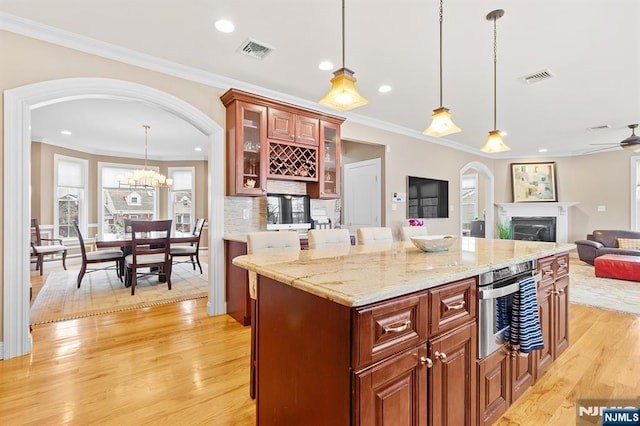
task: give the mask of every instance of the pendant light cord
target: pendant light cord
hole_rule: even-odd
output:
[[[494,130],[497,130],[497,99],[497,41],[497,28],[496,17],[494,17],[494,42],[493,46],[494,60],[494,126]]]
[[[440,106],[443,107],[443,77],[442,79],[443,72],[442,59],[443,55],[442,54],[443,46],[442,42],[443,34],[443,0],[440,0],[439,19],[439,35],[440,39],[439,46],[439,58],[440,66],[439,70],[440,74],[439,78],[440,88]]]
[[[342,0],[342,68],[345,68],[345,0]]]
[[[147,169],[147,160],[148,142],[148,131],[150,127],[149,125],[143,125],[143,126],[145,130],[145,154],[144,165],[144,169]]]

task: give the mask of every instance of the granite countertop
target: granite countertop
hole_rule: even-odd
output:
[[[411,242],[403,242],[363,245],[340,248],[306,250],[296,253],[244,255],[232,259],[235,265],[346,306],[357,307],[476,275],[512,264],[540,258],[568,251],[575,248],[575,244],[490,239],[462,237],[446,252],[427,253],[415,248]]]

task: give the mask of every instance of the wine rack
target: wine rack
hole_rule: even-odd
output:
[[[318,181],[317,170],[317,147],[301,146],[279,143],[269,142],[269,177],[282,179],[290,177],[297,180]]]

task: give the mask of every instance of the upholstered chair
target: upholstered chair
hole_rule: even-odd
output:
[[[385,227],[365,227],[357,229],[357,239],[359,245],[377,243],[389,243],[393,242],[393,238],[391,228]]]
[[[427,235],[427,230],[425,226],[402,226],[400,232],[402,241],[410,241],[411,237],[419,236],[423,236]]]
[[[342,247],[351,245],[351,238],[348,229],[313,229],[308,231],[308,243],[310,249],[333,247]]]

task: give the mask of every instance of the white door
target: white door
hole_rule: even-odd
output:
[[[351,233],[355,234],[357,229],[361,227],[376,226],[381,226],[381,158],[376,159],[347,164],[343,165],[343,181],[344,185],[343,198],[343,225],[348,228]]]

